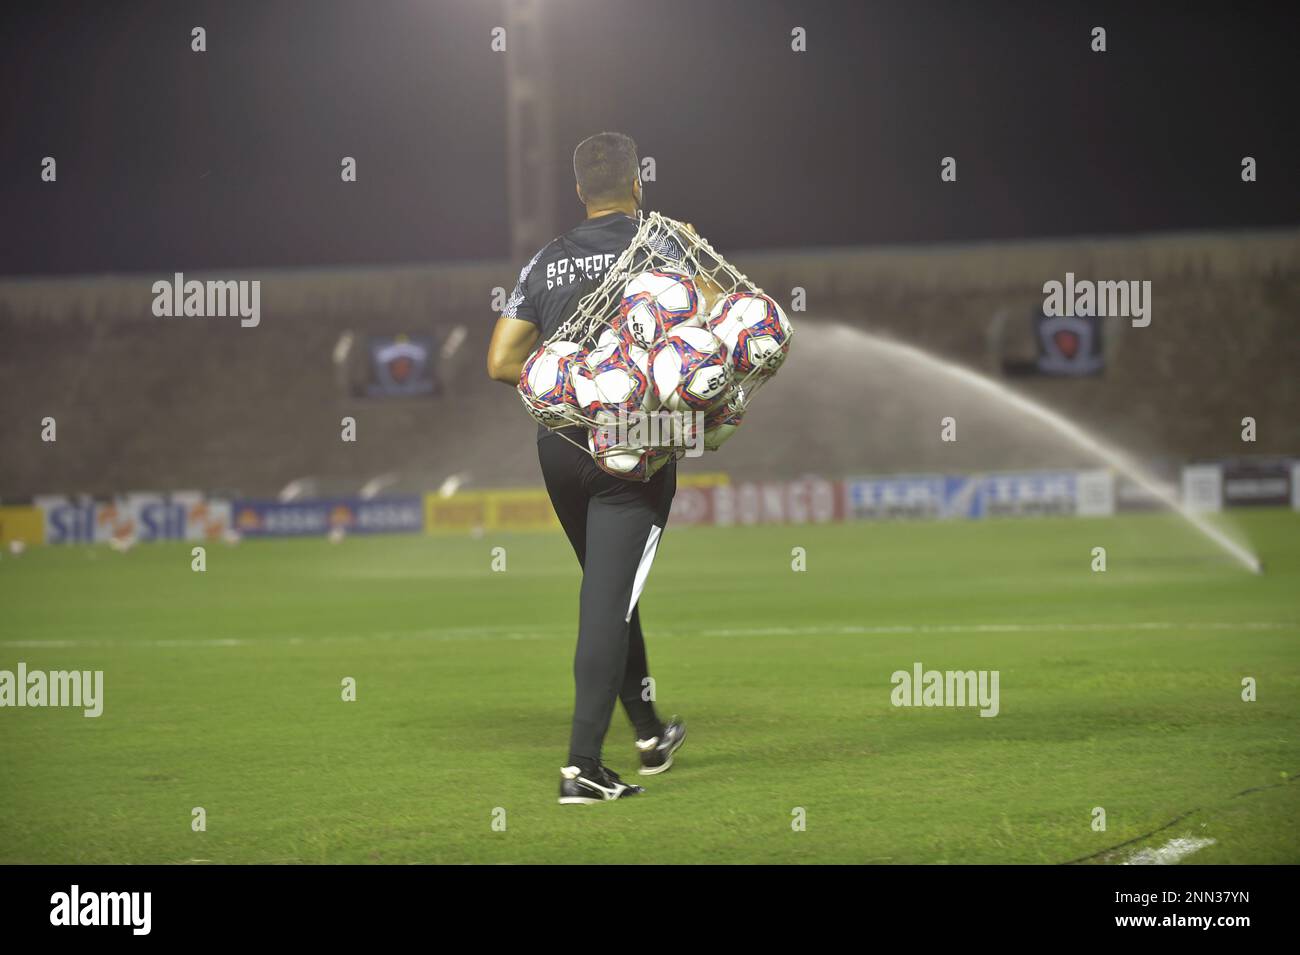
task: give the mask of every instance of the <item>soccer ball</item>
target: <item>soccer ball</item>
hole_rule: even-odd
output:
[[[745,397],[743,388],[737,387],[735,396],[730,400],[722,401],[711,411],[707,413],[704,422],[703,445],[707,451],[717,451],[735,432],[743,421]]]
[[[611,357],[623,346],[629,344],[612,328],[605,328],[598,337],[595,345],[590,349],[585,358],[585,362],[590,366],[595,366]]]
[[[594,460],[601,469],[617,477],[633,480],[647,480],[660,470],[673,456],[671,451],[657,448],[639,448],[624,444],[616,444],[617,435],[602,428],[595,428],[589,433],[588,446]]]
[[[621,414],[653,410],[657,404],[649,379],[649,357],[644,349],[619,343],[612,351],[601,353],[593,352],[583,364],[574,366],[572,378],[576,407],[588,418],[599,424],[613,423]]]
[[[627,342],[649,348],[663,335],[682,325],[702,325],[702,319],[699,313],[699,297],[693,280],[684,274],[666,269],[653,269],[636,275],[626,284],[618,315],[617,326]]]
[[[573,385],[573,370],[580,366],[585,356],[580,345],[566,340],[543,346],[531,355],[523,366],[518,389],[528,413],[541,424],[549,428],[575,423],[578,408]]]
[[[731,382],[732,374],[724,344],[708,329],[687,326],[679,327],[654,345],[650,352],[650,366],[656,395],[661,406],[670,411],[708,411],[726,391]]]
[[[768,296],[750,293],[735,293],[721,298],[713,307],[705,324],[726,344],[737,377],[745,377],[757,370],[760,377],[770,376],[779,368],[788,353],[791,327],[784,313],[777,303]]]

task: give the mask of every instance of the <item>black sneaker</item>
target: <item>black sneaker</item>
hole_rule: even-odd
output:
[[[625,798],[645,792],[643,787],[625,783],[611,770],[600,764],[595,772],[584,772],[577,766],[563,767],[559,798],[559,804],[592,804]]]
[[[640,775],[655,775],[666,771],[672,766],[674,754],[684,742],[686,735],[685,723],[674,717],[666,723],[660,736],[645,740],[639,740],[635,743],[639,753],[641,764]]]

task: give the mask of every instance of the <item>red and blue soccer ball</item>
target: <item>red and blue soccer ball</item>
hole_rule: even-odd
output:
[[[574,365],[571,370],[575,403],[582,415],[596,424],[612,424],[628,414],[653,410],[658,405],[650,384],[648,355],[643,348],[618,342],[609,347],[599,346],[589,354],[586,362]]]
[[[742,379],[757,371],[758,377],[767,378],[779,368],[788,353],[792,327],[779,305],[768,296],[754,293],[735,293],[721,298],[711,310],[706,325],[726,345],[737,378]]]
[[[717,451],[735,432],[742,422],[744,415],[745,394],[743,388],[737,387],[732,395],[720,402],[706,414],[703,425],[703,445],[707,451]]]
[[[679,326],[655,344],[650,352],[650,366],[656,397],[661,407],[672,412],[709,411],[727,391],[732,381],[732,372],[725,345],[708,329],[689,326]]]
[[[608,473],[621,478],[633,480],[648,480],[673,457],[672,451],[659,448],[639,448],[619,443],[615,432],[601,428],[593,428],[588,437],[588,447],[597,465]]]
[[[615,329],[608,327],[601,331],[594,345],[589,349],[585,358],[585,362],[589,367],[593,367],[613,356],[622,348],[627,348],[629,344]]]
[[[541,424],[549,428],[577,423],[578,406],[573,385],[573,370],[582,366],[586,356],[581,346],[573,342],[561,341],[544,345],[531,355],[523,365],[518,389],[528,413]]]
[[[703,320],[699,312],[699,297],[694,281],[684,273],[662,268],[644,271],[627,282],[614,325],[626,342],[648,349],[660,338],[682,325],[702,325]]]

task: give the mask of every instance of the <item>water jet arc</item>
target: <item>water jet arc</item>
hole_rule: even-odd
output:
[[[1003,404],[1038,420],[1084,451],[1098,458],[1126,476],[1180,516],[1196,530],[1253,573],[1262,573],[1262,566],[1258,557],[1212,524],[1201,514],[1189,509],[1129,454],[1086,431],[1053,409],[1018,393],[991,378],[963,366],[938,357],[920,348],[873,334],[838,322],[837,329],[851,335],[865,337],[876,348],[897,358],[914,362],[990,396]]]

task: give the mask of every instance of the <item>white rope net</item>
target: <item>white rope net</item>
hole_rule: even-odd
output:
[[[642,216],[634,239],[607,270],[598,286],[579,300],[573,314],[537,351],[525,366],[519,392],[528,413],[549,429],[570,429],[576,425],[588,430],[586,444],[580,444],[562,430],[557,432],[593,455],[605,470],[632,479],[648,480],[668,459],[684,456],[692,428],[705,431],[704,447],[711,450],[735,430],[755,393],[772,377],[787,355],[794,332],[781,308],[688,225],[654,212]],[[679,332],[702,352],[716,344],[721,353],[703,366],[706,391],[664,395],[659,343]],[[547,382],[568,380],[567,401],[550,392],[542,396],[528,386],[531,365],[548,356],[559,368],[546,368]],[[618,440],[606,437],[616,414],[636,418],[658,417],[662,427],[620,432]],[[631,373],[627,393],[619,376],[616,395],[602,393],[598,374],[606,361]],[[667,357],[669,377],[677,355]]]

